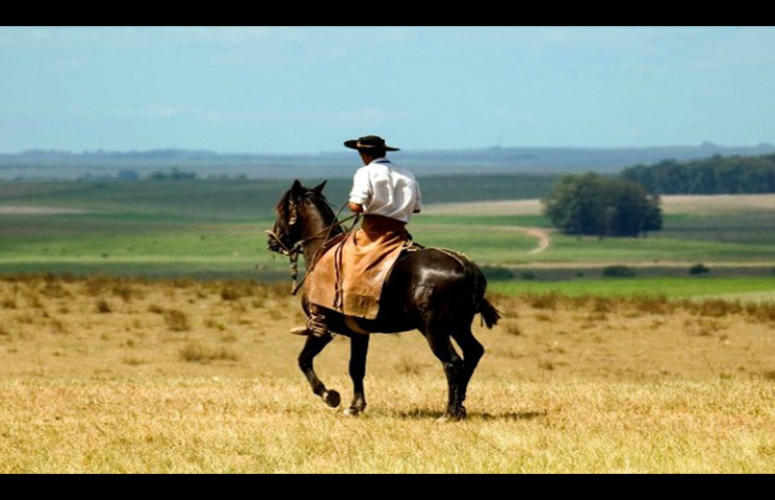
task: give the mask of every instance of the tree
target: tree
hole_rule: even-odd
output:
[[[659,196],[648,196],[648,206],[646,211],[643,229],[644,235],[649,231],[657,231],[662,229],[663,222]]]
[[[649,196],[641,185],[635,182],[619,178],[605,177],[592,173],[581,175],[568,175],[559,180],[550,194],[542,200],[545,214],[553,224],[567,234],[607,236],[637,236],[642,232],[659,230],[662,226],[662,218],[658,196]]]
[[[149,179],[154,180],[190,180],[196,178],[196,174],[192,172],[185,172],[180,170],[176,167],[173,167],[170,173],[160,171],[156,171],[150,174]]]

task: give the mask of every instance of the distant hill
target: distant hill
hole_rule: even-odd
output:
[[[351,176],[359,161],[353,151],[347,151],[303,155],[225,154],[203,150],[165,149],[159,150],[118,152],[97,150],[78,153],[52,150],[33,150],[12,154],[0,154],[0,180],[46,178],[73,179],[86,176],[97,177],[116,177],[120,171],[133,171],[143,178],[155,171],[176,168],[182,171],[193,172],[200,177],[225,175],[280,179],[299,178],[338,178]],[[728,147],[709,143],[696,146],[673,146],[630,148],[593,148],[547,147],[543,148],[495,147],[477,149],[416,151],[404,150],[389,154],[398,162],[410,168],[418,175],[532,173],[570,173],[592,171],[603,173],[615,173],[635,164],[649,165],[665,160],[687,161],[721,155],[759,155],[775,152],[775,144],[764,143],[754,146]]]

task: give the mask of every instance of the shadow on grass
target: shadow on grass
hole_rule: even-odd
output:
[[[475,420],[479,419],[488,421],[499,420],[509,420],[513,421],[524,420],[529,420],[547,415],[547,410],[541,411],[511,412],[496,413],[482,412],[473,412],[469,411],[467,415],[467,420]],[[420,420],[429,419],[437,419],[443,416],[445,412],[441,411],[423,409],[411,410],[413,411],[398,412],[395,416],[404,419],[416,419]]]

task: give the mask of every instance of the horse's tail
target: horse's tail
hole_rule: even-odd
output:
[[[464,254],[448,249],[435,247],[432,249],[442,252],[456,261],[462,268],[466,278],[465,282],[472,299],[474,313],[480,313],[487,328],[491,328],[496,325],[501,316],[500,312],[485,298],[486,287],[487,283],[485,276],[478,266]]]
[[[501,316],[499,312],[486,298],[482,298],[479,307],[479,312],[486,326],[491,329],[495,325],[496,325]]]
[[[496,325],[501,317],[501,314],[485,296],[486,292],[487,282],[486,278],[480,268],[471,260],[466,258],[466,272],[469,284],[472,288],[475,311],[479,313],[485,325],[489,329]]]

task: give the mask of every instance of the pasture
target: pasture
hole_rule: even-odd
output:
[[[42,275],[0,278],[0,472],[309,472],[709,472],[771,472],[775,464],[775,310],[771,304],[593,297],[575,298],[554,294],[493,295],[493,300],[505,317],[492,331],[475,324],[475,333],[487,350],[469,388],[467,421],[456,423],[436,423],[445,403],[446,388],[441,367],[417,332],[373,337],[367,368],[366,394],[369,405],[364,415],[353,419],[325,406],[310,390],[295,361],[304,339],[285,332],[301,321],[297,298],[289,297],[286,286],[261,284],[246,280],[155,280],[98,276],[66,278]],[[317,359],[318,374],[348,402],[351,389],[347,369],[349,342],[339,336]]]
[[[365,414],[355,419],[329,408],[313,394],[295,362],[305,339],[285,333],[303,321],[297,298],[288,294],[287,261],[267,254],[264,230],[272,225],[274,204],[290,181],[91,181],[0,184],[0,472],[531,472],[771,472],[775,466],[775,320],[774,227],[771,207],[760,199],[671,203],[665,196],[665,229],[646,238],[575,238],[550,232],[551,244],[543,252],[530,254],[538,240],[519,228],[550,228],[534,202],[536,185],[518,193],[519,182],[494,176],[468,182],[466,194],[450,190],[460,179],[447,178],[423,184],[427,209],[408,228],[420,244],[458,249],[498,273],[508,268],[515,278],[506,281],[490,280],[489,295],[505,317],[492,331],[474,322],[474,333],[487,350],[469,387],[467,421],[438,424],[447,397],[443,370],[418,332],[373,336],[367,365]],[[349,341],[338,336],[316,360],[317,373],[349,403],[351,387],[347,372]],[[623,263],[635,269],[635,278],[602,278],[602,267]],[[331,181],[325,192],[333,205],[340,205],[350,180]],[[709,275],[688,276],[687,268],[700,261],[711,267]],[[510,189],[520,201],[502,201]]]
[[[68,272],[82,274],[101,272],[123,275],[194,275],[202,277],[248,276],[273,281],[285,274],[285,262],[267,253],[264,230],[272,226],[274,205],[288,181],[208,180],[152,181],[121,182],[117,181],[24,182],[0,184],[0,273],[29,272]],[[711,262],[774,263],[772,249],[775,244],[775,219],[769,207],[770,195],[724,196],[716,205],[710,197],[698,197],[694,207],[683,197],[663,197],[666,216],[663,230],[640,238],[575,237],[553,233],[536,200],[460,202],[470,197],[505,196],[509,188],[519,197],[544,189],[526,181],[522,192],[515,188],[519,181],[504,182],[499,176],[424,179],[426,211],[413,219],[409,229],[417,242],[429,246],[439,246],[461,250],[481,264],[495,266],[522,266],[527,264],[586,263],[648,263],[654,265],[669,262]],[[336,209],[345,196],[348,180],[332,180],[325,192]],[[539,241],[520,228],[543,228],[550,231],[551,242],[544,252],[532,253]],[[448,189],[457,180],[458,190]]]

